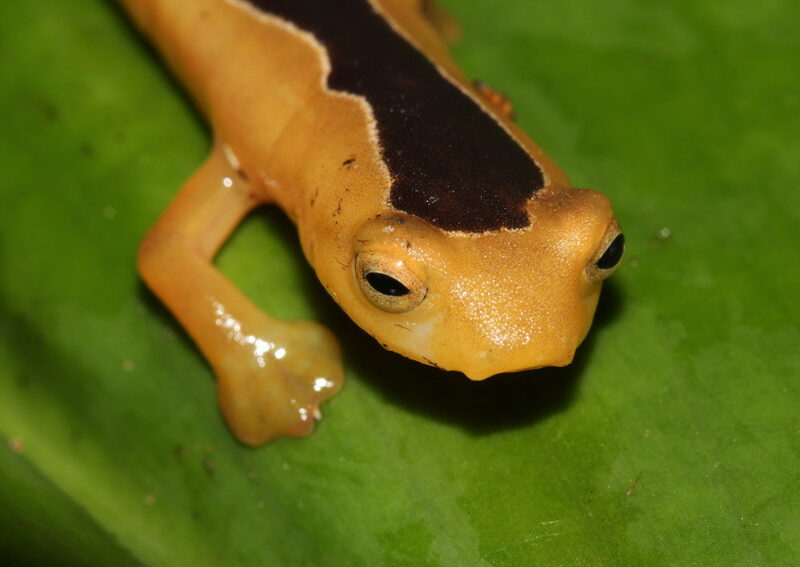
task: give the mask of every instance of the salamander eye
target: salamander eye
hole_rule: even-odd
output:
[[[425,297],[427,290],[425,283],[404,261],[388,257],[382,253],[365,251],[358,254],[355,264],[356,277],[363,294],[372,304],[385,311],[396,313],[410,311],[419,305]]]
[[[370,272],[365,275],[365,278],[372,289],[383,295],[397,297],[407,295],[411,291],[399,281],[388,275],[378,272]]]
[[[619,228],[616,224],[607,233],[599,250],[586,270],[590,279],[595,280],[600,280],[608,278],[618,265],[622,257],[625,246],[625,239]]]
[[[624,245],[625,239],[623,234],[619,233],[608,246],[596,263],[597,267],[603,270],[608,270],[614,268],[619,262],[622,256],[624,249]]]

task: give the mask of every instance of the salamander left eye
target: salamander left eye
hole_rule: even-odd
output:
[[[369,301],[382,310],[395,313],[410,311],[419,305],[426,296],[427,290],[425,283],[404,261],[388,257],[382,253],[366,251],[358,254],[356,258],[356,277],[363,294]]]
[[[369,272],[364,277],[372,288],[379,293],[383,295],[396,297],[406,295],[411,292],[405,285],[391,276],[378,272]]]

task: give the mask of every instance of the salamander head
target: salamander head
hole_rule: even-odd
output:
[[[468,234],[443,231],[416,217],[403,213],[382,214],[366,222],[355,234],[350,268],[337,271],[336,281],[323,281],[350,316],[387,348],[415,360],[449,370],[460,371],[476,381],[498,373],[569,364],[591,324],[603,280],[613,272],[623,252],[624,239],[606,197],[593,191],[574,189],[546,189],[528,204],[531,225],[524,229]]]

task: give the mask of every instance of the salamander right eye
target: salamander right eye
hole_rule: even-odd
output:
[[[596,281],[604,279],[611,275],[618,265],[623,255],[625,246],[625,239],[618,225],[615,223],[607,232],[598,251],[586,269],[586,272],[589,278]]]
[[[617,266],[624,252],[624,245],[625,239],[623,234],[619,233],[612,241],[601,256],[596,263],[597,267],[603,270],[610,270]]]
[[[356,275],[360,288],[367,299],[377,307],[387,312],[398,313],[409,311],[418,306],[424,299],[427,293],[425,282],[402,260],[388,257],[382,253],[365,251],[358,254],[355,264]]]

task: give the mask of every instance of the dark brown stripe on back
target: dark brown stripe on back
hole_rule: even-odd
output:
[[[472,100],[442,76],[436,67],[395,31],[372,8],[366,0],[248,0],[254,7],[289,21],[312,34],[327,49],[332,68],[327,85],[332,89],[364,96],[373,108],[384,159],[393,179],[390,195],[391,206],[417,216],[444,230],[472,232],[482,232],[510,228],[523,228],[529,224],[525,203],[543,184],[543,173],[516,141]]]

